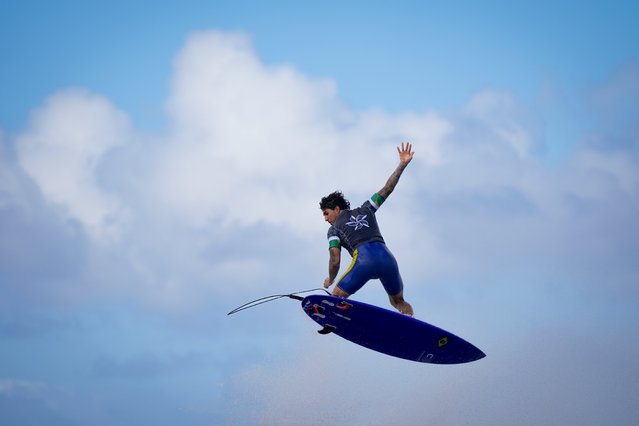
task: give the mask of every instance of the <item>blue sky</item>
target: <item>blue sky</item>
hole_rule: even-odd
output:
[[[520,6],[509,2],[325,2],[309,5],[290,2],[109,2],[7,2],[0,8],[0,414],[14,424],[301,424],[312,414],[318,423],[333,424],[631,424],[637,417],[639,335],[639,227],[639,30],[636,25],[637,6],[630,2],[539,2]],[[419,318],[455,332],[479,346],[488,356],[479,362],[450,368],[404,362],[368,351],[332,336],[318,336],[312,323],[292,301],[278,301],[227,318],[228,310],[257,297],[318,287],[326,276],[326,226],[316,205],[320,197],[339,187],[357,204],[380,188],[396,164],[395,144],[412,141],[417,155],[378,217],[386,240],[398,259],[409,299]],[[355,298],[384,306],[388,303],[380,285],[371,281]]]

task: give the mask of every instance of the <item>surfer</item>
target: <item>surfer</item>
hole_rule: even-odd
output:
[[[389,297],[391,305],[404,314],[413,316],[412,306],[403,299],[403,285],[396,259],[386,246],[375,217],[376,211],[393,191],[406,167],[412,160],[414,154],[411,143],[402,144],[397,149],[399,156],[399,164],[382,188],[359,207],[351,209],[349,202],[340,191],[336,191],[321,199],[320,206],[326,221],[331,225],[327,233],[329,246],[329,275],[324,281],[324,288],[329,288],[334,282],[340,267],[342,247],[346,248],[352,258],[351,264],[334,288],[332,294],[339,297],[347,298],[356,292],[370,279],[380,279]]]

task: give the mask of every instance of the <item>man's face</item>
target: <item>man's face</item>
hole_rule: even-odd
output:
[[[336,207],[335,209],[323,209],[323,214],[325,221],[332,225],[334,224],[338,216],[341,211],[340,207]]]

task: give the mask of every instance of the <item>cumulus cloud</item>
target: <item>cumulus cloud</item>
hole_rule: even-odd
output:
[[[382,161],[392,155],[393,146],[400,138],[411,139],[422,148],[424,159],[435,157],[438,145],[449,126],[441,117],[410,114],[391,117],[383,113],[361,113],[350,108],[339,99],[334,82],[327,79],[312,80],[288,66],[268,66],[260,62],[246,36],[212,31],[193,35],[176,59],[172,94],[167,104],[173,129],[170,142],[162,153],[154,180],[158,199],[191,222],[202,225],[212,220],[248,225],[262,222],[290,227],[302,235],[308,233],[316,219],[307,213],[317,202],[318,196],[337,185],[350,185],[348,189],[371,191],[371,185],[382,185],[391,162]],[[344,182],[344,174],[352,177]]]
[[[452,127],[446,118],[431,112],[390,115],[382,111],[357,111],[340,101],[335,83],[328,79],[312,79],[287,66],[263,64],[244,34],[210,31],[193,34],[175,59],[172,88],[167,104],[168,134],[151,136],[136,132],[127,116],[105,97],[79,89],[65,89],[50,96],[33,114],[27,130],[15,138],[19,163],[57,213],[80,225],[91,242],[90,265],[97,295],[122,291],[156,304],[177,305],[201,300],[202,292],[226,292],[221,282],[234,281],[234,288],[257,287],[259,282],[280,280],[271,250],[258,252],[253,248],[265,246],[260,240],[284,241],[288,244],[324,240],[325,227],[318,209],[318,198],[335,189],[344,189],[359,203],[381,187],[396,164],[395,144],[408,139],[420,148],[418,163],[437,164],[441,143]],[[293,250],[289,258],[301,265],[309,263],[308,251]],[[227,249],[240,243],[237,236],[242,235],[243,251]]]
[[[106,193],[100,188],[97,170],[104,154],[116,146],[126,142],[131,136],[130,124],[126,115],[115,108],[107,99],[80,89],[69,89],[52,95],[33,113],[28,131],[20,135],[16,140],[20,163],[24,169],[37,184],[47,200],[65,209],[69,217],[82,223],[88,233],[97,238],[111,238],[116,236],[122,212],[117,198]]]
[[[607,247],[616,242],[605,232],[622,208],[629,212],[636,204],[639,179],[635,157],[623,151],[609,151],[585,144],[559,169],[547,166],[538,155],[542,147],[534,114],[506,92],[480,92],[456,112],[408,112],[392,115],[380,110],[358,111],[341,101],[335,83],[328,79],[312,79],[289,66],[264,64],[244,34],[209,31],[193,34],[174,60],[174,73],[167,105],[168,134],[152,136],[137,133],[126,115],[104,97],[79,89],[63,90],[51,96],[34,112],[28,129],[16,137],[18,163],[58,212],[79,223],[92,241],[102,243],[91,256],[94,273],[108,267],[104,287],[160,304],[182,304],[201,299],[202,294],[224,293],[226,286],[212,283],[233,280],[236,288],[256,288],[259,281],[274,282],[283,279],[272,262],[279,262],[265,241],[286,241],[290,244],[320,245],[326,228],[317,209],[317,199],[336,188],[344,190],[356,205],[382,186],[396,162],[394,146],[403,140],[412,141],[418,154],[393,198],[379,215],[388,237],[410,276],[429,282],[451,274],[463,276],[495,269],[506,258],[515,269],[532,257],[550,262],[594,257],[587,248],[572,249],[569,254],[563,248],[580,226],[593,226],[592,236]],[[294,261],[316,276],[324,273],[317,259],[323,251],[285,248]],[[609,82],[598,93],[618,93]],[[621,83],[632,86],[633,79],[621,74]],[[603,204],[616,206],[611,212],[596,208]],[[578,209],[584,224],[572,220]],[[610,104],[611,94],[596,97]]]
[[[356,205],[382,186],[397,162],[395,146],[404,140],[413,142],[417,155],[379,217],[386,238],[400,262],[408,296],[421,318],[431,317],[486,349],[488,359],[453,372],[397,363],[335,339],[296,342],[283,338],[259,317],[246,317],[245,328],[258,327],[271,349],[281,343],[288,358],[244,370],[235,377],[236,393],[227,396],[242,409],[251,401],[258,402],[249,420],[269,424],[303,419],[312,399],[347,412],[346,420],[362,423],[420,422],[426,414],[434,422],[455,424],[466,420],[453,412],[464,395],[464,414],[480,413],[488,422],[502,406],[478,407],[472,397],[488,388],[496,400],[507,395],[516,408],[503,415],[504,423],[512,423],[522,411],[539,420],[527,406],[553,411],[560,405],[550,399],[519,402],[508,377],[534,381],[539,370],[549,377],[560,371],[544,368],[551,363],[577,365],[572,374],[559,372],[565,382],[598,366],[589,361],[573,364],[585,354],[610,360],[603,348],[593,353],[573,326],[566,335],[549,334],[549,342],[530,331],[541,323],[548,329],[566,330],[566,324],[579,324],[605,336],[602,348],[616,345],[605,326],[620,323],[631,331],[636,324],[637,277],[638,229],[636,221],[639,192],[636,121],[622,120],[624,132],[609,132],[620,104],[631,106],[629,114],[635,118],[638,108],[623,94],[636,88],[636,71],[630,68],[593,91],[593,111],[607,111],[610,117],[587,129],[561,164],[546,164],[540,154],[545,147],[535,112],[507,92],[482,91],[457,110],[390,113],[380,110],[358,110],[344,103],[333,80],[310,78],[292,67],[263,63],[245,34],[209,31],[192,34],[175,58],[171,91],[166,103],[167,133],[158,135],[141,134],[125,113],[105,97],[80,88],[57,91],[35,110],[27,128],[14,138],[0,135],[1,287],[5,296],[38,299],[46,304],[72,296],[81,303],[131,302],[182,313],[198,307],[221,312],[257,296],[319,286],[326,272],[326,230],[317,205],[321,195],[342,188]],[[99,358],[93,364],[93,375],[104,379],[153,378],[203,359],[199,356],[143,355]],[[4,321],[0,334],[27,337],[50,331],[27,321]],[[0,397],[40,392],[38,383],[0,381]],[[386,303],[380,287],[368,286],[357,296]],[[431,404],[425,412],[419,381],[428,381]],[[230,326],[217,318],[206,323],[222,335]],[[376,390],[380,383],[396,391],[382,402]],[[251,333],[240,342],[250,341],[258,355],[267,352]],[[591,405],[593,398],[571,403],[575,411]],[[524,356],[536,367],[529,375],[520,361]],[[287,323],[291,318],[278,309],[275,323]],[[572,387],[563,384],[552,395],[558,398]],[[545,392],[545,383],[534,382],[533,393]],[[330,414],[324,420],[339,424],[343,419]],[[592,307],[610,323],[596,321]],[[319,347],[303,353],[289,348]],[[594,387],[596,379],[575,382]],[[545,343],[553,350],[536,352]],[[550,356],[568,347],[567,355]],[[615,388],[608,382],[600,394]],[[290,401],[304,407],[291,410]],[[407,403],[405,412],[394,408]]]

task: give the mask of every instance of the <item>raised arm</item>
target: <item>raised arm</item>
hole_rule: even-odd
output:
[[[401,143],[401,149],[398,145],[397,150],[399,154],[399,164],[391,175],[386,183],[382,189],[377,193],[385,199],[392,193],[399,180],[400,177],[407,165],[409,164],[413,157],[414,153],[412,150],[412,144],[408,143]]]

